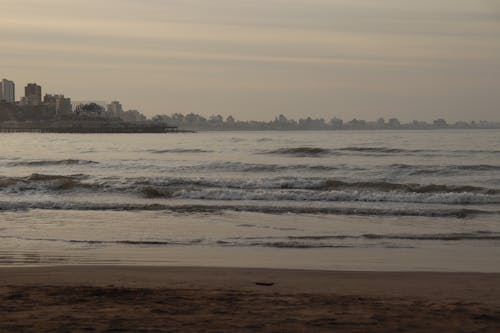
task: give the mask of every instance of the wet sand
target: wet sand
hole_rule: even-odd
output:
[[[0,268],[0,332],[318,332],[500,332],[500,274],[460,273],[386,272],[354,272],[180,267],[63,266],[58,267]]]

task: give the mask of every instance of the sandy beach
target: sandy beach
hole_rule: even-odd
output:
[[[174,267],[90,266],[0,268],[0,332],[7,332],[496,332],[500,331],[500,274],[463,273],[385,272],[358,272],[217,268]]]

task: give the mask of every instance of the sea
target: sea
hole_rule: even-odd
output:
[[[211,132],[164,134],[62,134],[8,133],[0,134],[0,266],[89,265],[134,265],[252,267],[331,270],[500,272],[500,130],[436,130],[432,131],[289,131]]]

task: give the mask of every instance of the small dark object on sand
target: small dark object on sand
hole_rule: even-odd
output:
[[[255,282],[256,285],[261,286],[273,286],[274,284],[274,282]]]

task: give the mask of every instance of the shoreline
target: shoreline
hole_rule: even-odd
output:
[[[500,274],[490,273],[386,272],[321,271],[307,270],[231,268],[126,266],[54,266],[45,267],[0,268],[0,332],[26,331],[49,332],[317,332],[498,332],[500,328]]]
[[[331,293],[344,295],[361,293],[375,296],[436,297],[435,291],[439,291],[439,297],[447,295],[479,301],[489,301],[500,304],[500,273],[466,272],[398,271],[351,271],[329,270],[255,268],[185,266],[141,266],[119,265],[64,265],[56,266],[0,267],[0,285],[6,286],[43,285],[89,286],[104,287],[109,286],[143,288],[164,288],[174,286],[178,288],[263,290],[255,286],[255,282],[274,282],[273,286],[267,290],[291,293]],[[483,289],[488,289],[488,293],[483,293]]]

